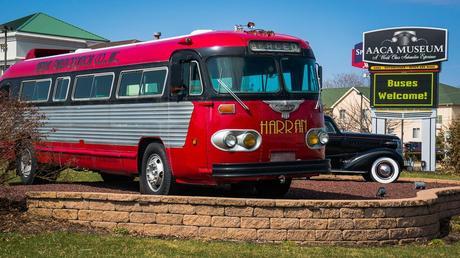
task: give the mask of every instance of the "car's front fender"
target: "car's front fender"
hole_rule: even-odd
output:
[[[402,169],[404,166],[404,162],[402,157],[396,150],[387,148],[378,148],[376,149],[372,149],[365,152],[359,153],[348,160],[343,166],[343,170],[358,171],[368,171],[372,164],[377,158],[384,157],[389,157],[394,159]]]

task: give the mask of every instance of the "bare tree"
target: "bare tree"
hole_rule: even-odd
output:
[[[42,124],[44,117],[38,113],[38,109],[28,104],[9,97],[5,91],[0,91],[0,164],[0,185],[5,183],[11,179],[15,174],[10,172],[15,169],[16,158],[20,151],[26,146],[30,146],[38,144],[40,141],[40,136],[39,129]]]
[[[340,129],[344,131],[357,132],[362,132],[367,133],[371,132],[371,121],[370,110],[365,105],[361,110],[361,104],[358,102],[356,102],[351,105],[349,105],[344,109],[343,109],[338,112],[344,112],[337,117],[333,115],[333,117],[337,124]]]
[[[327,88],[341,88],[358,87],[367,86],[368,84],[366,80],[361,76],[355,73],[342,73],[340,74],[336,74],[332,80],[326,80],[324,84],[326,89]]]

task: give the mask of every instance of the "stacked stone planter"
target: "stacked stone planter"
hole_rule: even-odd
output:
[[[266,242],[293,241],[303,244],[380,245],[425,241],[438,237],[444,233],[451,217],[460,214],[460,186],[420,191],[416,198],[389,200],[330,201],[253,199],[177,196],[150,196],[129,194],[90,193],[68,192],[28,192],[28,212],[32,215],[50,217],[91,226],[111,229],[124,228],[134,233],[151,236],[181,237],[188,238]]]

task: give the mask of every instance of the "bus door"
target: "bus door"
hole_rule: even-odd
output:
[[[182,160],[177,162],[172,161],[172,164],[176,164],[181,168],[174,170],[180,173],[190,173],[186,171],[197,171],[205,176],[209,172],[207,168],[208,163],[207,156],[209,141],[208,128],[210,116],[212,109],[212,101],[208,100],[204,97],[204,86],[202,72],[202,67],[199,55],[193,51],[186,50],[177,52],[171,58],[171,71],[169,87],[169,101],[171,106],[178,105],[193,105],[193,110],[188,129],[187,137],[185,145],[182,149],[184,155],[178,155],[174,157],[170,154],[171,159],[176,158]],[[191,176],[196,178],[196,174]]]

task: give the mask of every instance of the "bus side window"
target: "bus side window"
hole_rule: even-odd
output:
[[[198,62],[196,61],[192,61],[189,66],[189,78],[188,82],[189,84],[188,86],[190,95],[201,95],[203,92],[203,86],[202,82],[201,73]]]
[[[146,96],[155,95],[162,95],[165,84],[167,71],[166,69],[163,69],[159,70],[145,71],[143,72],[142,81],[142,85],[140,95]]]
[[[139,95],[141,76],[142,78],[142,73],[141,69],[136,71],[122,72],[121,75],[120,84],[118,92],[118,96],[121,97],[128,97],[137,96]]]
[[[65,101],[67,98],[69,87],[70,81],[70,77],[60,77],[56,79],[54,92],[53,97],[53,101]]]
[[[75,80],[75,86],[73,96],[73,100],[95,100],[99,99],[101,100],[110,98],[112,85],[114,78],[114,73],[106,73],[104,74],[99,74],[85,75],[77,76]]]
[[[27,81],[23,81],[21,84],[21,91],[20,98],[22,101],[31,102],[45,102],[48,100],[50,88],[51,86],[51,79],[41,79],[43,80]]]
[[[140,70],[132,71],[122,72],[117,95],[120,98],[157,96],[163,94],[166,78],[167,72],[167,68],[155,68],[153,69]]]
[[[198,62],[194,60],[193,61],[181,62],[180,64],[180,68],[172,72],[180,73],[180,78],[172,83],[179,84],[174,86],[184,87],[185,90],[188,91],[189,95],[195,96],[203,94],[203,86],[202,82],[201,73]],[[180,94],[186,93],[182,90]]]

